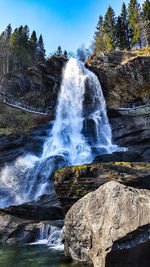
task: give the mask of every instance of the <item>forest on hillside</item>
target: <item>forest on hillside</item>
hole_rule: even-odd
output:
[[[96,53],[109,51],[122,50],[130,50],[134,48],[138,49],[145,47],[150,46],[150,1],[146,0],[141,7],[137,0],[130,0],[128,7],[123,2],[121,12],[119,16],[115,16],[115,12],[111,6],[109,6],[106,13],[104,17],[100,15],[94,36],[94,40],[90,48],[86,48],[83,43],[83,45],[77,49],[76,54],[72,52],[67,53],[66,49],[63,53],[60,44],[58,47],[57,51],[50,54],[52,55],[54,54],[58,56],[71,57],[77,57],[80,61],[84,62],[90,54],[94,52]],[[13,32],[11,25],[10,23],[5,30],[1,33],[0,38],[0,75],[6,74],[13,71],[26,69],[28,67],[36,65],[39,62],[43,62],[46,57],[46,53],[45,49],[42,35],[40,35],[38,39],[35,29],[30,36],[30,30],[27,25],[18,27]]]
[[[96,30],[94,37],[93,47],[95,52],[100,52],[118,50],[129,50],[133,48],[139,49],[140,48],[145,47],[150,45],[150,1],[146,0],[141,7],[137,0],[130,0],[128,7],[127,8],[124,2],[122,5],[121,13],[117,18],[113,9],[110,5],[104,17],[100,15]]]
[[[37,62],[42,61],[45,59],[45,51],[44,47],[43,38],[41,34],[38,39],[35,31],[32,32],[31,37],[30,35],[30,31],[28,26],[21,26],[17,28],[12,32],[12,28],[10,24],[9,24],[5,30],[1,33],[0,38],[0,74],[5,74],[11,71],[25,69],[25,68],[36,64]]]

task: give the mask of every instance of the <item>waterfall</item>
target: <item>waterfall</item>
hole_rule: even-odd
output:
[[[67,165],[75,165],[79,164],[90,163],[97,154],[111,153],[114,151],[120,150],[117,146],[112,144],[112,137],[111,130],[107,116],[105,100],[101,88],[100,84],[96,75],[85,68],[83,64],[74,59],[70,59],[65,67],[56,109],[56,118],[45,142],[43,146],[43,151],[40,157],[29,154],[20,157],[10,164],[5,166],[0,173],[0,207],[5,207],[14,204],[18,204],[35,199],[42,194],[49,194],[54,192],[53,183],[51,177],[54,171]]]
[[[43,244],[55,249],[62,250],[63,250],[64,246],[63,246],[61,238],[62,234],[62,229],[52,225],[48,224],[40,223],[39,227],[40,229],[38,240],[33,243],[30,244],[33,245],[43,245]]]
[[[106,106],[105,101],[100,84],[96,75],[85,68],[83,64],[74,59],[70,59],[65,68],[58,101],[56,112],[56,118],[49,139],[45,142],[42,156],[43,158],[58,154],[59,155],[66,156],[70,164],[73,165],[88,163],[92,161],[93,157],[93,150],[98,152],[99,154],[108,153],[118,150],[117,146],[112,144],[112,135],[106,111]],[[86,128],[83,127],[87,120],[93,121],[95,125],[94,125],[96,134],[94,142],[90,142],[92,138],[86,138]],[[88,106],[89,110],[85,113],[86,107],[84,103],[86,91],[86,89],[89,90],[88,95],[90,92],[90,103]]]

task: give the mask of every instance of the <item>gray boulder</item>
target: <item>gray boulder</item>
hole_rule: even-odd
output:
[[[141,189],[136,189],[122,185],[115,181],[111,181],[103,185],[94,192],[90,193],[73,205],[66,215],[65,224],[63,230],[63,240],[65,247],[65,254],[72,257],[75,261],[88,264],[92,264],[93,262],[94,267],[105,267],[107,254],[114,250],[120,251],[124,248],[129,248],[136,247],[141,242],[146,242],[149,237],[150,221],[150,191]]]

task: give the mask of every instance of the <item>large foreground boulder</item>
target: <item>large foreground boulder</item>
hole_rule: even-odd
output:
[[[136,189],[122,185],[115,181],[111,181],[102,186],[94,192],[90,193],[77,202],[69,211],[66,216],[65,223],[63,230],[63,240],[65,247],[65,254],[72,257],[75,261],[89,264],[93,263],[94,267],[100,267],[111,266],[106,264],[106,257],[112,250],[119,251],[123,248],[132,248],[137,246],[141,241],[146,242],[149,237],[148,232],[150,228],[150,191],[141,189]]]

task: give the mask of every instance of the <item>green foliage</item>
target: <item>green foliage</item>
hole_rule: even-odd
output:
[[[129,6],[128,9],[128,14],[129,14],[128,16],[129,24],[131,32],[131,44],[132,46],[137,45],[141,48],[142,44],[141,35],[140,15],[140,7],[137,1],[138,0],[130,0]]]
[[[58,46],[56,54],[58,56],[62,56],[63,55],[62,52],[61,46]]]
[[[36,57],[37,55],[37,61],[42,62],[45,60],[45,51],[43,39],[42,35],[40,35],[37,46],[37,52]]]
[[[109,6],[106,13],[104,20],[103,28],[105,36],[106,36],[107,48],[107,50],[115,50],[116,46],[116,22],[115,13],[111,6]]]
[[[36,62],[37,47],[37,38],[36,33],[34,30],[31,35],[31,37],[29,41],[29,45],[31,57],[32,63],[35,64]]]
[[[117,35],[117,41],[118,47],[122,50],[126,49],[129,50],[130,48],[130,40],[129,42],[130,34],[128,18],[128,14],[125,3],[122,4],[122,9],[121,14],[119,17],[118,15],[116,27]]]
[[[4,74],[10,72],[8,71],[19,70],[24,69],[37,63],[45,60],[45,52],[43,40],[42,35],[40,35],[38,42],[37,40],[36,31],[33,31],[30,38],[30,31],[28,26],[26,25],[15,29],[13,33],[12,34],[12,29],[10,24],[9,24],[6,29],[0,36],[0,74]]]
[[[63,56],[67,59],[68,58],[68,54],[66,50],[64,50]]]
[[[147,45],[150,45],[150,1],[148,0],[146,0],[142,6],[144,19],[145,19],[146,29],[146,33]]]
[[[130,0],[127,10],[125,3],[122,4],[122,8],[121,13],[116,19],[115,13],[111,6],[109,6],[106,13],[104,19],[100,14],[99,19],[94,36],[94,40],[93,44],[95,53],[99,52],[112,51],[117,49],[124,50],[129,50],[134,47],[135,48],[139,48],[147,46],[146,45],[150,45],[150,0],[145,0],[143,6],[143,12],[141,12],[140,6],[136,0]]]
[[[142,6],[143,10],[143,13],[146,20],[150,21],[150,1],[148,0],[146,0]]]
[[[94,38],[95,39],[94,44],[94,51],[96,52],[100,52],[101,50],[101,52],[105,51],[107,47],[106,46],[106,42],[105,38],[104,29],[103,17],[101,16],[100,15],[99,19],[96,29],[95,35]]]

